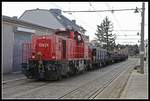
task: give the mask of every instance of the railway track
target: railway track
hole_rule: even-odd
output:
[[[92,94],[94,95],[90,96],[90,99],[94,99],[97,98],[98,95],[103,93],[103,92],[105,89],[106,88],[109,86],[110,87],[113,89],[112,86],[113,88],[114,84],[116,85],[117,83],[119,87],[120,87],[119,83],[121,82],[115,83],[118,81],[116,80],[122,79],[122,78],[125,74],[126,76],[126,73],[131,72],[133,69],[134,65],[130,66],[127,70],[124,71],[124,70],[121,72],[117,74],[119,75],[114,78],[113,77],[113,81],[112,79],[108,84],[108,86],[106,83],[106,87],[103,89],[101,89],[101,88],[95,91],[96,92]],[[119,93],[118,95],[116,94],[114,94],[117,95],[118,97]],[[112,97],[111,95],[110,99]],[[104,95],[107,96],[109,95]],[[122,80],[126,80],[124,79]],[[106,96],[105,98],[107,98]],[[126,82],[127,81],[125,81],[125,82]],[[122,87],[122,89],[123,89],[123,88]],[[109,90],[109,92],[110,92],[110,91]],[[104,97],[103,96],[103,98],[104,98]]]
[[[116,78],[125,70],[126,70],[135,64],[135,61],[133,60],[130,60],[123,62],[107,66],[105,69],[105,67],[100,69],[96,70],[90,72],[84,73],[86,75],[78,75],[61,81],[57,81],[51,82],[52,81],[47,82],[30,80],[24,80],[16,81],[9,82],[3,85],[3,94],[4,98],[45,98],[54,98],[63,99],[72,98],[70,99],[76,98],[74,99],[80,98],[91,99],[95,98],[95,96],[103,91],[106,87],[110,85],[112,81]],[[88,76],[88,73],[92,76],[94,72],[97,76],[95,77],[91,77],[92,80],[89,79],[89,81],[85,80],[84,80],[83,76]],[[75,84],[78,83],[81,76],[82,80],[83,78],[83,82],[80,83],[82,84]],[[97,71],[101,71],[100,74],[98,74],[99,72]],[[119,67],[122,66],[121,68]],[[40,91],[42,92],[39,92]]]
[[[70,99],[75,98],[95,98],[96,96],[95,94],[98,92],[102,92],[107,86],[111,84],[111,82],[121,74],[124,69],[125,68],[120,68],[118,69],[122,69],[118,71],[120,72],[116,72],[119,70],[115,70],[115,74],[113,71],[110,75],[109,73],[109,76],[107,75],[106,74],[108,73],[103,74],[102,76],[87,83],[67,93],[60,97],[59,99],[70,98],[68,99],[72,98]],[[112,78],[106,79],[105,80],[106,81],[101,82],[102,78],[104,80],[104,78],[107,78],[110,77]],[[92,88],[91,90],[88,88]],[[107,76],[108,76],[109,77],[105,77]],[[87,93],[88,92],[90,93]]]

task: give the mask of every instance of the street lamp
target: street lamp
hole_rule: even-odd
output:
[[[139,8],[138,10],[137,6],[134,12],[135,13],[139,13]]]

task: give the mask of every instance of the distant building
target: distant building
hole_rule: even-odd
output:
[[[138,56],[139,54],[139,46],[137,45],[128,45],[128,55],[131,56]]]
[[[25,21],[35,24],[46,27],[54,29],[73,29],[73,30],[81,32],[83,34],[84,34],[86,30],[82,27],[78,25],[77,25],[75,20],[72,20],[72,21],[67,18],[64,16],[62,14],[60,9],[52,9],[48,10],[44,9],[33,9],[31,10],[27,10],[21,15],[19,19]]]

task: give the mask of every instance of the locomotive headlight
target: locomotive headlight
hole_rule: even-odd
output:
[[[55,59],[57,57],[53,56],[52,55],[52,59]]]
[[[56,59],[55,53],[52,53],[52,59]]]
[[[35,53],[33,51],[32,56],[32,57],[30,58],[35,59]]]
[[[35,59],[35,56],[32,56],[32,59]]]
[[[41,38],[46,39],[46,37],[44,36]]]

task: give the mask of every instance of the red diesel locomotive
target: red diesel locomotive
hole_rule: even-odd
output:
[[[91,46],[88,39],[85,35],[80,34],[79,32],[75,31],[65,30],[67,31],[56,31],[54,34],[50,35],[34,35],[32,38],[32,42],[30,43],[24,43],[23,46],[23,54],[22,71],[26,76],[27,78],[32,79],[36,79],[55,80],[59,80],[64,76],[68,77],[69,76],[77,73],[81,73],[88,70],[94,70],[92,69],[103,67],[109,64],[122,61],[127,59],[128,58],[127,54],[120,53],[120,54],[116,52],[109,52],[105,49],[100,48]]]
[[[58,80],[62,78],[62,76],[67,76],[78,73],[83,72],[91,68],[91,58],[92,52],[90,48],[89,47],[89,41],[85,38],[79,32],[75,31],[58,31],[54,33],[56,34],[48,35],[34,35],[32,38],[32,42],[30,43],[24,43],[23,46],[23,58],[22,69],[23,73],[28,77],[26,78],[35,79],[55,80]]]

